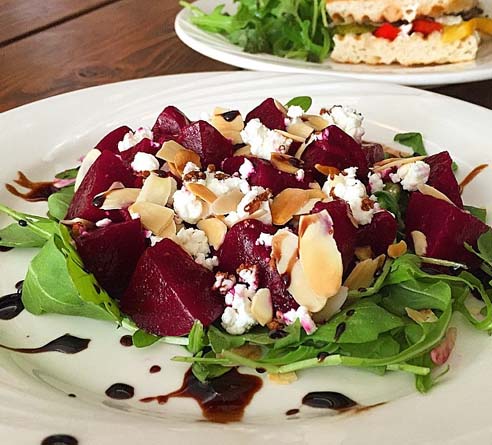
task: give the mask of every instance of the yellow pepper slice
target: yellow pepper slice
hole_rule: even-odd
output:
[[[442,41],[445,43],[450,43],[467,38],[471,35],[476,31],[479,31],[486,34],[492,35],[492,19],[487,18],[483,17],[478,17],[480,18],[475,18],[456,25],[445,26],[442,35]]]

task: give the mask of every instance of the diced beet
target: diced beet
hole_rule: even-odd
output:
[[[190,124],[189,120],[180,110],[173,106],[167,106],[158,117],[152,129],[154,141],[162,144],[163,142],[177,137],[183,128]]]
[[[398,226],[397,221],[391,213],[387,211],[382,211],[374,214],[371,223],[359,227],[357,233],[357,247],[370,246],[375,255],[386,254],[388,246],[394,242],[396,237]]]
[[[267,127],[272,130],[275,129],[284,130],[286,129],[285,122],[285,116],[277,107],[273,98],[268,98],[255,108],[248,113],[245,120],[246,123],[255,118],[259,119],[261,123]]]
[[[266,225],[257,220],[246,220],[236,223],[227,233],[223,243],[217,253],[219,264],[219,270],[226,272],[233,273],[243,264],[250,266],[256,265],[258,269],[259,287],[266,287],[270,290],[275,311],[279,310],[285,312],[291,309],[295,309],[299,306],[288,292],[286,284],[278,272],[274,264],[271,263],[270,255],[271,249],[263,245],[257,245],[256,242],[261,233],[273,234],[276,230],[274,227]]]
[[[233,151],[233,146],[230,140],[226,139],[220,132],[207,122],[201,120],[184,127],[179,136],[178,142],[186,148],[195,152],[200,156],[202,166],[207,166],[211,164],[219,166],[224,159],[232,155]]]
[[[109,133],[97,143],[95,147],[101,151],[109,151],[117,154],[119,153],[118,146],[118,142],[122,141],[125,135],[130,131],[133,131],[128,126],[122,126],[115,129]]]
[[[453,205],[440,199],[414,192],[410,197],[406,213],[406,225],[407,241],[412,242],[411,231],[418,230],[425,234],[427,241],[427,247],[426,256],[464,263],[472,267],[478,266],[479,262],[475,255],[467,251],[464,246],[464,242],[476,247],[478,236],[491,229],[477,218]]]
[[[195,320],[200,320],[204,326],[208,326],[220,316],[223,310],[223,297],[212,290],[215,279],[214,273],[194,261],[191,256],[177,244],[169,239],[165,239],[152,247],[148,248],[140,258],[127,290],[121,300],[121,309],[130,316],[137,326],[155,335],[180,336],[189,333]]]
[[[305,168],[308,170],[313,170],[316,164],[335,167],[341,170],[350,167],[358,167],[357,176],[361,179],[366,178],[368,173],[368,164],[366,156],[359,143],[337,126],[332,125],[323,130],[321,139],[313,141],[306,149],[300,158],[305,162]]]
[[[286,188],[293,188],[308,189],[310,183],[314,180],[311,174],[307,172],[302,180],[298,180],[294,174],[283,172],[277,169],[270,162],[254,157],[248,158],[254,167],[254,171],[247,179],[249,184],[253,186],[260,186],[270,189],[274,195],[279,193]],[[225,159],[222,165],[222,170],[226,173],[231,175],[238,171],[246,158],[242,156],[236,156]]]
[[[105,227],[84,234],[75,240],[77,248],[86,268],[94,275],[101,286],[114,298],[120,298],[126,289],[139,259],[146,247],[146,240],[139,220],[131,220],[126,222],[111,224]]]
[[[377,162],[383,160],[385,156],[383,148],[381,144],[369,142],[362,142],[361,146],[364,153],[366,157],[369,167],[371,167]]]
[[[443,193],[453,202],[459,207],[463,209],[463,204],[459,189],[459,185],[452,170],[452,159],[447,151],[444,151],[428,157],[424,160],[430,167],[430,172],[427,184],[435,188]]]
[[[101,210],[93,205],[93,198],[98,194],[107,190],[115,182],[121,182],[127,187],[132,187],[135,181],[131,169],[127,167],[119,157],[109,151],[104,151],[96,160],[87,173],[75,194],[69,207],[66,219],[81,218],[95,222],[108,216],[108,212]]]
[[[344,200],[337,199],[327,203],[318,202],[313,209],[311,213],[318,213],[324,210],[327,210],[333,221],[334,236],[337,246],[341,253],[344,267],[344,271],[351,264],[354,254],[356,243],[356,236],[357,230],[349,216],[350,209],[348,205]]]
[[[141,152],[150,154],[155,155],[160,148],[159,144],[153,144],[151,140],[147,138],[144,138],[134,146],[128,149],[121,152],[120,155],[123,161],[128,165],[132,163],[137,153]]]

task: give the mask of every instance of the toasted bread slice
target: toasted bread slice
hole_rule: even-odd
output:
[[[376,37],[370,33],[359,34],[335,35],[334,40],[335,45],[331,57],[334,61],[345,63],[389,64],[396,63],[407,66],[454,63],[475,60],[480,40],[479,34],[475,33],[464,39],[449,43],[443,43],[439,32],[435,32],[426,37],[419,33],[414,33],[408,36],[400,36],[392,41]]]
[[[447,14],[459,13],[470,9],[478,5],[478,0],[327,0],[326,6],[329,14],[334,23],[364,23],[395,22],[401,20],[411,21],[417,17],[421,16],[438,17]]]

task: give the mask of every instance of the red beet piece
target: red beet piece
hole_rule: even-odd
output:
[[[127,187],[132,187],[135,181],[131,169],[124,165],[123,161],[117,156],[109,151],[104,151],[97,159],[88,171],[81,184],[74,196],[67,212],[66,219],[81,218],[95,222],[108,216],[108,212],[99,209],[93,205],[93,200],[94,196],[108,189],[116,181],[121,182]]]
[[[316,164],[318,164],[335,167],[341,170],[353,166],[358,167],[357,176],[361,179],[366,179],[368,172],[368,163],[366,156],[359,143],[337,126],[331,125],[322,131],[322,138],[311,143],[302,154],[301,158],[305,163],[305,169],[309,170],[313,170]]]
[[[121,300],[121,309],[133,319],[137,326],[153,334],[159,335],[180,336],[189,333],[195,320],[200,320],[204,326],[211,325],[223,312],[223,298],[217,293],[212,290],[215,279],[213,272],[198,264],[178,245],[170,239],[165,239],[152,247],[148,248],[140,258],[127,290]]]
[[[362,142],[361,147],[366,157],[369,166],[373,166],[375,163],[380,161],[384,159],[384,151],[382,145],[377,143],[367,142]]]
[[[294,174],[283,172],[277,169],[268,161],[253,157],[247,159],[249,159],[254,166],[254,171],[247,179],[250,185],[255,186],[261,186],[265,188],[269,188],[275,195],[287,188],[295,188],[308,189],[310,182],[313,182],[313,176],[307,171],[303,180],[298,180]],[[223,171],[231,175],[238,171],[246,158],[242,156],[236,156],[225,159],[222,165]]]
[[[109,133],[97,143],[95,147],[101,151],[110,151],[116,154],[120,153],[119,152],[118,147],[118,142],[122,141],[125,135],[130,131],[133,131],[128,126],[122,126],[115,129]]]
[[[318,213],[324,210],[327,210],[333,220],[334,236],[337,246],[341,253],[344,266],[345,271],[352,261],[354,254],[356,243],[356,239],[357,229],[352,222],[349,216],[350,209],[348,205],[344,200],[337,199],[327,203],[318,202],[313,209],[311,213]]]
[[[158,117],[152,129],[154,141],[162,144],[163,142],[177,137],[183,128],[190,124],[189,120],[180,110],[173,106],[167,106]]]
[[[452,169],[452,159],[447,151],[444,151],[428,157],[424,160],[430,167],[430,172],[427,184],[435,188],[443,193],[453,202],[459,207],[463,209],[463,204],[458,183]]]
[[[427,243],[426,256],[465,263],[472,267],[478,266],[479,262],[475,255],[467,251],[464,246],[464,242],[476,247],[478,237],[491,228],[470,214],[447,202],[430,196],[416,192],[411,194],[406,213],[406,226],[407,240],[412,242],[411,232],[415,230],[420,231],[426,235]]]
[[[217,254],[219,261],[219,270],[231,273],[235,273],[237,269],[243,264],[249,266],[256,265],[258,269],[259,287],[266,287],[270,290],[275,311],[279,310],[285,312],[293,308],[295,309],[299,306],[288,292],[286,284],[278,272],[275,266],[270,260],[271,248],[261,245],[256,245],[256,242],[262,232],[272,234],[277,230],[274,227],[266,225],[257,220],[246,220],[237,223],[229,230],[225,237],[224,241]]]
[[[285,121],[285,116],[277,107],[273,98],[268,98],[255,108],[248,113],[245,120],[246,123],[255,118],[259,119],[261,123],[270,129],[286,130]]]
[[[396,237],[398,225],[397,221],[391,213],[387,211],[380,211],[382,212],[375,213],[370,224],[363,225],[358,228],[357,235],[357,246],[370,246],[375,255],[386,254],[388,246],[393,243]]]
[[[115,224],[86,233],[75,240],[77,248],[86,268],[94,275],[101,286],[114,298],[120,298],[126,289],[139,259],[146,247],[146,242],[139,219]]]
[[[224,159],[232,155],[233,151],[233,146],[230,140],[227,139],[211,125],[207,122],[200,120],[185,127],[179,135],[178,142],[186,148],[195,152],[199,155],[203,166],[207,166],[211,163],[218,167]]]

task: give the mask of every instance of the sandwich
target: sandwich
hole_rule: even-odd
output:
[[[487,35],[492,35],[492,19],[486,17],[476,0],[326,0],[326,8],[332,22],[330,26],[333,35],[334,47],[330,57],[335,61],[345,63],[388,64],[397,63],[408,66],[454,63],[475,60],[481,39]]]

